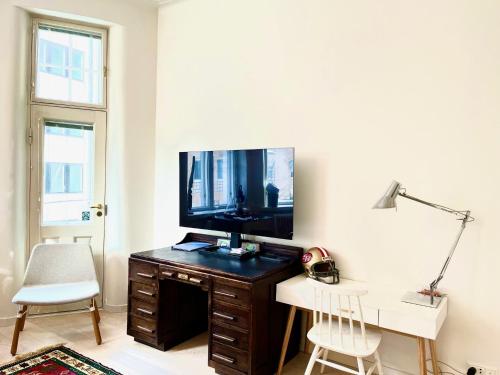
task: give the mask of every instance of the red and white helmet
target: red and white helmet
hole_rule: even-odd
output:
[[[302,263],[307,276],[319,281],[330,284],[337,284],[339,281],[339,271],[335,268],[335,263],[325,248],[321,247],[313,247],[303,254],[302,259]]]

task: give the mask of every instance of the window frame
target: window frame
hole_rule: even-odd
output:
[[[44,184],[45,194],[57,195],[66,194],[82,194],[84,191],[83,180],[85,171],[82,163],[75,163],[53,162],[46,162],[43,167],[44,173]],[[50,171],[46,168],[51,165],[62,165],[63,169],[63,187],[64,191],[58,192],[47,191],[48,182],[47,177],[51,175]],[[70,166],[80,166],[80,191],[70,191],[69,187],[70,177]]]
[[[228,150],[227,155],[228,171],[229,169],[233,172],[228,174],[227,186],[229,195],[228,199],[229,201],[225,204],[221,204],[215,205],[214,200],[216,174],[214,170],[214,166],[213,151],[208,151],[206,156],[200,157],[201,179],[197,181],[206,181],[205,186],[201,185],[201,194],[206,191],[205,205],[194,208],[191,208],[191,212],[195,214],[202,214],[216,210],[224,211],[227,209],[236,207],[234,193],[234,181],[232,176],[234,176],[234,165],[233,154]],[[202,155],[204,155],[204,151],[202,151]]]
[[[99,27],[76,23],[62,21],[50,18],[42,18],[38,17],[32,19],[32,32],[31,55],[31,76],[30,99],[30,104],[40,104],[57,105],[67,107],[86,109],[103,110],[107,110],[107,99],[108,85],[107,81],[108,59],[107,49],[108,41],[108,29],[104,27]],[[38,58],[37,51],[38,31],[40,25],[52,26],[58,28],[74,30],[80,31],[100,36],[102,41],[103,71],[103,81],[102,104],[96,104],[40,98],[36,97],[37,64]]]

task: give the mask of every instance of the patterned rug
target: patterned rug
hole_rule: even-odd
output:
[[[0,365],[0,375],[121,375],[120,373],[74,351],[59,344],[58,346],[42,349],[36,352],[20,356],[13,361],[4,365]]]

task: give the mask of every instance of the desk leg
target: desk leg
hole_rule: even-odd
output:
[[[289,341],[291,332],[293,325],[294,320],[296,311],[296,306],[291,305],[290,309],[287,324],[284,337],[279,363],[278,369],[276,374],[281,375],[285,359]]]
[[[417,337],[418,344],[419,360],[419,368],[420,370],[419,374],[422,375],[426,375],[427,371],[426,366],[426,356],[425,339],[421,337]]]
[[[431,339],[428,340],[429,344],[431,357],[433,372],[433,374],[438,375],[440,374],[440,371],[438,365],[438,358],[436,348],[436,344],[434,340],[429,340]]]
[[[313,327],[313,312],[308,310],[307,315],[306,324],[305,343],[304,352],[310,354],[312,353],[314,347],[312,342],[308,340],[307,336],[307,332]]]

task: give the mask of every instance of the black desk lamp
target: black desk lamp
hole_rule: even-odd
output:
[[[404,302],[436,308],[439,304],[441,300],[441,297],[437,295],[436,290],[439,283],[443,277],[452,257],[467,223],[474,221],[474,218],[470,216],[470,211],[458,211],[447,207],[422,200],[406,194],[406,189],[401,187],[400,183],[394,180],[387,191],[377,202],[373,207],[373,209],[377,209],[396,208],[396,197],[401,196],[437,209],[459,216],[459,219],[462,223],[458,233],[452,245],[451,249],[438,277],[430,283],[430,287],[429,291],[418,292],[407,292],[403,297],[402,301]]]

